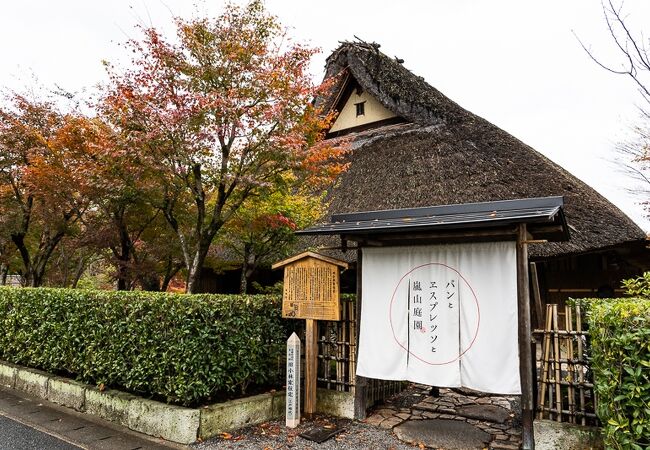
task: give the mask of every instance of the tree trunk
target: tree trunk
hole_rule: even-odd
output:
[[[252,276],[255,272],[258,264],[258,258],[252,251],[252,244],[245,244],[244,249],[244,257],[240,281],[240,294],[247,294],[249,289],[250,281]]]
[[[188,276],[186,289],[186,293],[193,294],[197,293],[200,285],[201,277],[200,278],[201,267],[193,266],[188,272]]]
[[[140,279],[140,283],[143,290],[146,291],[158,292],[161,290],[160,277],[155,273],[149,273],[141,276]]]
[[[201,274],[209,248],[213,236],[209,238],[205,237],[200,242],[197,248],[191,265],[188,269],[188,275],[186,293],[191,294],[198,293],[201,285]]]
[[[3,262],[0,266],[0,284],[4,286],[5,285],[6,285],[8,274],[9,269],[8,264],[4,263]]]
[[[30,282],[29,287],[40,287],[42,284],[43,278],[43,274],[41,271],[40,275],[37,270],[32,270],[32,274],[30,276]]]
[[[24,264],[23,280],[25,286],[34,287],[38,287],[42,285],[47,264],[53,252],[64,236],[64,231],[58,231],[53,237],[45,236],[41,236],[41,244],[33,258],[30,258],[29,251],[24,241],[25,233],[18,233],[11,236],[14,243],[18,249]]]
[[[122,291],[129,290],[128,271],[127,267],[125,262],[120,258],[118,261],[117,285],[116,287],[118,291]]]
[[[25,233],[16,233],[11,235],[12,240],[18,250],[22,260],[23,264],[23,269],[21,275],[21,286],[31,286],[31,261],[28,249],[24,241]]]
[[[247,293],[248,285],[248,278],[246,275],[247,270],[247,266],[245,263],[242,269],[242,270],[240,278],[240,294],[245,294]]]
[[[71,288],[76,289],[79,281],[86,269],[86,262],[85,258],[81,257],[79,261],[71,287]]]
[[[116,248],[112,250],[117,259],[118,268],[117,279],[117,290],[130,290],[130,277],[128,265],[131,257],[132,242],[128,230],[124,221],[124,210],[118,210],[113,215],[115,224],[118,230],[120,244],[119,253]]]
[[[58,232],[55,236],[49,239],[47,244],[42,252],[40,252],[34,260],[38,262],[32,265],[32,280],[31,287],[40,287],[43,283],[44,277],[48,262],[54,250],[64,236],[64,232]]]
[[[174,265],[172,263],[172,257],[170,256],[168,260],[168,264],[167,265],[165,274],[162,282],[161,289],[162,292],[166,292],[168,288],[170,283],[173,278],[183,266],[183,263]]]
[[[169,277],[165,276],[161,285],[161,292],[166,292],[168,288],[171,281],[172,277]]]

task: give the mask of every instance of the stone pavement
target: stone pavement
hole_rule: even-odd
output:
[[[4,418],[2,424],[15,439],[7,448],[18,450],[38,448],[79,448],[93,450],[166,450],[185,447],[144,436],[120,426],[89,416],[71,410],[20,392],[0,387],[0,417]],[[33,442],[48,442],[47,447],[33,446]]]
[[[493,396],[462,389],[456,390],[441,388],[439,398],[429,396],[430,386],[414,384],[405,391],[390,399],[370,413],[365,422],[369,424],[392,430],[401,440],[416,445],[422,444],[430,448],[458,449],[485,448],[504,450],[515,450],[520,448],[521,442],[520,409],[519,398],[515,396]]]

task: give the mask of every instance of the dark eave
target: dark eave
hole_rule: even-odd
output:
[[[380,235],[429,232],[434,233],[441,231],[469,229],[489,229],[502,228],[518,224],[528,224],[528,231],[533,239],[543,239],[555,241],[565,241],[569,239],[569,233],[564,214],[562,197],[545,197],[528,199],[497,201],[416,208],[349,213],[333,215],[330,223],[323,223],[297,232],[297,234],[314,235],[342,235],[349,239],[359,236],[367,237]]]

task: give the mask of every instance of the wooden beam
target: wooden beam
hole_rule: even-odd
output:
[[[357,249],[362,246],[382,246],[382,242],[373,238],[371,239],[366,236],[347,235],[343,234],[340,239],[345,239],[346,241],[357,242]]]
[[[534,235],[546,234],[563,233],[564,229],[561,224],[555,225],[536,225],[538,224],[532,225],[531,223],[532,233]]]
[[[359,349],[359,343],[361,319],[362,297],[362,248],[357,248],[357,264],[356,268],[357,272],[356,277],[357,282],[356,293],[356,349],[355,362],[358,363]],[[368,379],[355,374],[355,379],[354,418],[358,420],[362,420],[366,418],[367,402],[367,393]]]
[[[538,276],[536,263],[532,262],[529,264],[530,270],[530,274],[533,292],[533,296],[535,308],[535,317],[536,315],[535,326],[537,328],[541,328],[544,322],[541,295]]]
[[[272,265],[272,269],[274,270],[285,266],[304,258],[310,257],[336,265],[344,269],[348,268],[347,262],[309,251],[306,251],[283,260]]]
[[[519,224],[518,229],[516,250],[517,260],[517,281],[519,330],[518,334],[520,369],[522,420],[522,449],[527,450],[534,450],[533,419],[533,375],[531,341],[532,336],[531,329],[531,321],[529,291],[528,257],[526,241],[527,237],[526,224]]]
[[[517,229],[509,227],[507,228],[501,228],[482,230],[469,230],[459,231],[455,230],[449,231],[426,232],[422,233],[414,232],[410,233],[406,232],[394,233],[374,233],[370,235],[354,234],[345,234],[345,239],[352,241],[362,241],[366,242],[371,241],[378,244],[396,241],[411,240],[420,240],[443,241],[451,239],[486,238],[492,238],[494,237],[506,239],[511,238],[517,235]]]

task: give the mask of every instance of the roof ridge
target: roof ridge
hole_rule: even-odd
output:
[[[361,87],[372,95],[385,107],[397,115],[411,122],[428,125],[453,122],[465,119],[471,114],[440,92],[422,77],[415,74],[404,66],[402,59],[389,57],[379,50],[380,44],[374,42],[370,43],[357,38],[358,42],[341,41],[339,46],[326,60],[326,79],[339,75],[347,70]],[[330,110],[336,106],[333,98],[345,89],[348,80],[341,76],[333,88],[331,97],[325,100],[325,109]]]
[[[353,134],[353,151],[348,155],[350,166],[328,193],[329,214],[371,209],[415,208],[429,205],[507,200],[517,198],[564,195],[567,221],[576,231],[569,242],[548,244],[531,248],[531,255],[536,258],[573,254],[607,248],[622,243],[635,243],[646,238],[646,234],[622,211],[591,186],[554,161],[487,120],[464,109],[407,69],[398,61],[389,57],[367,42],[343,42],[328,58],[326,78],[348,70],[350,76],[337,78],[338,89],[345,89],[348,78],[353,78],[382,104],[397,115],[407,120],[408,124],[388,125]]]

